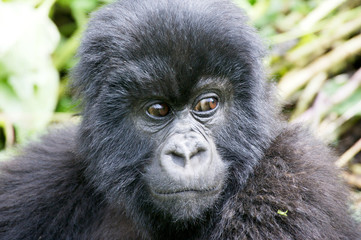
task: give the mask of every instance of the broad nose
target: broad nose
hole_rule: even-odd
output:
[[[204,171],[210,163],[211,159],[211,153],[209,144],[205,140],[201,134],[193,133],[183,133],[174,135],[168,139],[167,143],[164,147],[161,154],[160,159],[160,164],[163,169],[168,172],[172,172],[177,171],[183,173],[195,173],[199,171]]]

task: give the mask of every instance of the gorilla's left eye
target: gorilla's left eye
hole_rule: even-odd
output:
[[[198,112],[203,112],[212,110],[216,108],[218,104],[218,99],[214,97],[208,97],[210,98],[205,98],[200,100],[193,109]]]

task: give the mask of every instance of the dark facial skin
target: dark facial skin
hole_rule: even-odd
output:
[[[160,96],[146,99],[139,104],[139,111],[134,117],[138,130],[150,135],[152,139],[156,139],[156,149],[149,165],[146,166],[144,178],[154,204],[164,211],[172,215],[175,220],[185,219],[198,217],[208,208],[212,206],[220,194],[226,177],[227,165],[218,154],[212,134],[212,130],[225,123],[225,117],[229,103],[229,98],[226,94],[225,86],[211,79],[201,79],[200,83],[191,91],[189,99],[185,104],[178,104]]]

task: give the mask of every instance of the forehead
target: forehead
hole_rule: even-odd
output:
[[[166,62],[163,62],[154,56],[152,58],[140,59],[136,61],[127,63],[128,67],[123,68],[125,72],[117,74],[117,76],[123,76],[127,75],[129,79],[125,80],[124,77],[118,77],[117,86],[122,87],[127,86],[127,95],[131,96],[134,98],[152,98],[161,99],[176,103],[181,103],[196,95],[205,90],[227,91],[227,89],[231,89],[231,83],[228,78],[220,76],[206,74],[202,71],[198,71],[191,68],[182,71],[178,71]]]

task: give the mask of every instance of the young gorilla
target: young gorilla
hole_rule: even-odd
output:
[[[277,119],[277,115],[270,92],[271,86],[265,81],[261,60],[263,52],[260,42],[240,10],[226,0],[123,0],[104,8],[94,15],[85,34],[79,53],[80,61],[74,73],[75,85],[84,102],[83,119],[81,125],[56,130],[43,137],[38,143],[30,144],[21,155],[1,164],[0,187],[0,239],[234,239],[360,239],[355,226],[346,214],[344,187],[337,182],[337,173],[330,167],[334,158],[330,151],[298,127],[288,125]]]

